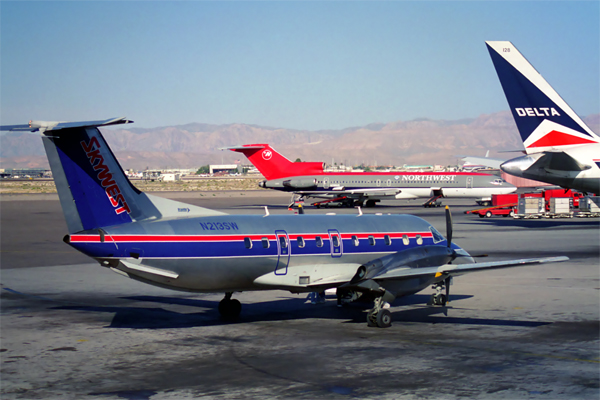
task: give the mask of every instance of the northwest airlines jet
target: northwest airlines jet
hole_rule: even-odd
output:
[[[524,144],[526,155],[507,161],[501,165],[502,170],[512,175],[532,179],[600,195],[600,137],[593,132],[509,41],[487,41],[487,46],[516,123]]]
[[[493,194],[513,193],[517,188],[496,176],[482,173],[458,172],[325,172],[323,162],[292,162],[266,144],[249,144],[226,149],[243,153],[256,168],[262,173],[266,180],[260,183],[261,187],[291,192],[308,197],[335,199],[349,206],[361,206],[366,202],[367,207],[374,206],[376,202],[382,199],[405,199],[428,198],[432,200],[442,197],[486,199]],[[435,204],[428,200],[424,205]]]

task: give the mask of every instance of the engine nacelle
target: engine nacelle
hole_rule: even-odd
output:
[[[315,178],[294,178],[287,180],[283,181],[283,186],[285,187],[303,189],[315,187],[317,186],[317,179]]]
[[[456,256],[453,250],[445,246],[437,245],[431,245],[409,249],[374,260],[360,266],[351,281],[353,284],[364,280],[373,279],[377,279],[377,277],[395,269],[402,268],[418,268],[444,265],[453,260]]]

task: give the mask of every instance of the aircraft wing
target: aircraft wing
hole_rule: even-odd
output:
[[[376,196],[394,196],[401,190],[390,188],[373,188],[350,190],[346,190],[341,188],[337,191],[335,187],[331,187],[331,191],[326,192],[320,191],[295,191],[294,193],[315,197],[336,197],[344,195],[345,196],[363,197]]]
[[[528,168],[528,170],[534,170],[540,168],[561,171],[582,171],[590,169],[592,167],[579,162],[568,154],[563,151],[552,152],[546,151],[539,159]]]
[[[367,279],[356,279],[358,271],[363,265],[356,263],[349,263],[295,266],[289,268],[286,274],[270,272],[256,279],[254,283],[265,286],[272,286],[293,291],[320,291],[328,288],[341,287],[349,289],[363,289],[372,290],[380,287],[372,281],[378,281],[385,286],[385,280],[401,280],[429,276],[444,276],[448,277],[461,275],[471,272],[496,269],[565,261],[570,259],[564,256],[551,257],[462,264],[446,264],[441,266],[416,268],[402,266],[390,269],[383,269],[381,274],[371,276]]]
[[[480,157],[468,156],[466,157],[462,157],[463,162],[465,167],[467,167],[470,165],[480,165],[495,169],[499,169],[501,164],[507,160],[505,159],[492,158],[484,157]]]
[[[565,261],[570,259],[565,256],[560,256],[556,257],[551,257],[527,259],[523,259],[477,263],[459,264],[447,264],[437,267],[413,268],[400,268],[389,271],[381,275],[371,278],[377,280],[395,279],[412,278],[422,276],[440,274],[451,276],[457,276],[472,272],[513,267]]]

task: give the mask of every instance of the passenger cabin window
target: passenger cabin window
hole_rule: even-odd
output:
[[[245,247],[248,249],[251,249],[252,247],[252,241],[249,237],[245,237],[244,240]]]
[[[280,236],[279,239],[281,249],[283,249],[287,248],[287,238],[284,236]]]
[[[423,240],[421,235],[416,235],[416,242],[418,245],[422,245],[423,244]]]
[[[357,247],[358,245],[359,247],[359,240],[357,236],[355,235],[352,236],[352,241],[353,245]]]
[[[402,236],[402,240],[404,245],[409,245],[410,241],[409,242],[409,238],[406,234]]]
[[[268,239],[269,238],[264,237],[260,240],[262,241],[263,248],[268,248],[270,247],[270,243]]]
[[[338,247],[340,246],[339,237],[337,235],[333,235],[332,238],[332,242],[334,247]]]
[[[369,234],[368,240],[370,245],[373,246],[377,243],[376,242],[374,236],[370,235]]]
[[[323,241],[321,237],[320,236],[316,236],[315,238],[315,242],[317,247],[322,247],[323,245]]]
[[[299,248],[304,248],[305,246],[305,242],[303,238],[304,237],[299,236],[297,239],[297,243]]]
[[[391,239],[389,235],[385,235],[384,237],[384,241],[387,246],[391,245]]]

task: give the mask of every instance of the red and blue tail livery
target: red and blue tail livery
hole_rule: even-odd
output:
[[[580,118],[510,42],[486,42],[491,58],[493,62],[527,152],[534,153],[561,147],[600,143],[600,139]]]
[[[595,160],[600,152],[600,137],[592,131],[524,57],[510,41],[487,41],[487,47],[524,145],[527,156],[510,160],[500,166],[505,172],[517,176],[550,183],[565,187],[598,194],[600,190],[600,166]]]

